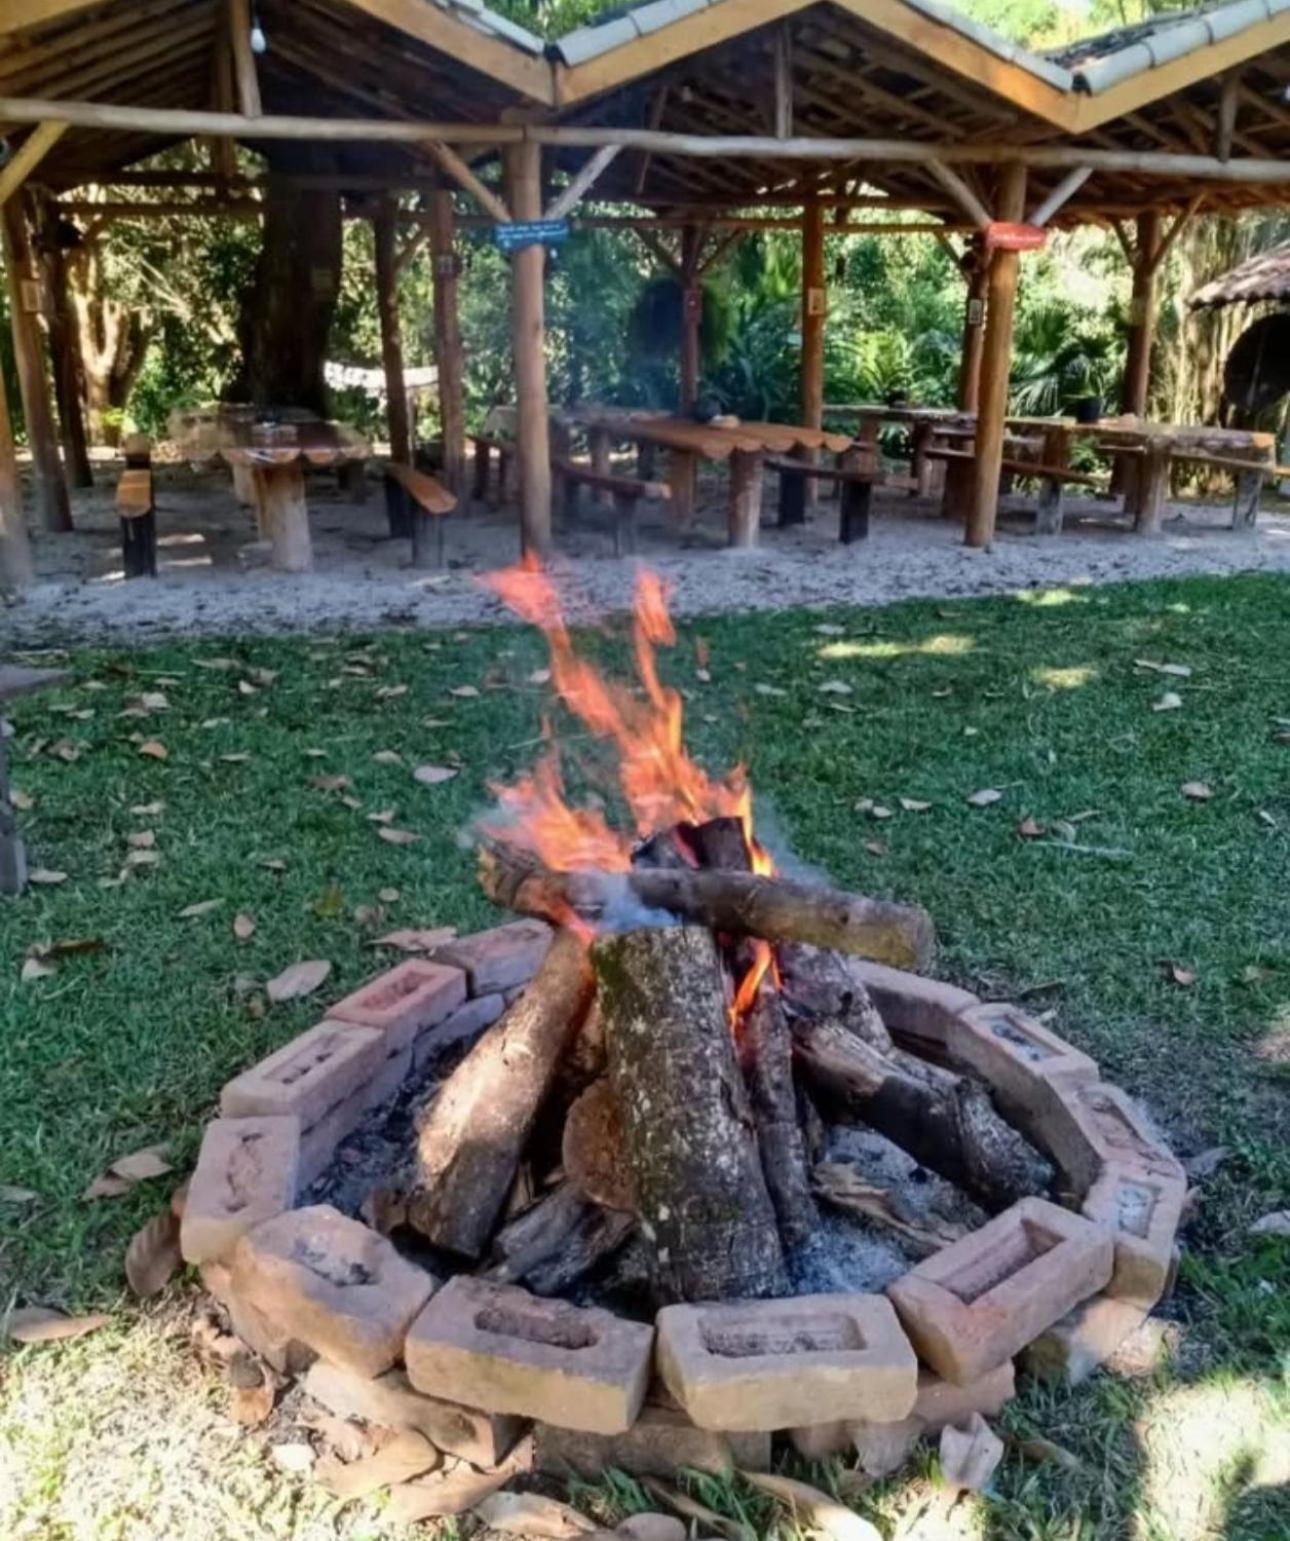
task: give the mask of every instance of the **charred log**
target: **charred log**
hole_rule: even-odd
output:
[[[763,987],[741,1026],[739,1050],[756,1125],[762,1170],[784,1244],[792,1248],[806,1242],[818,1218],[811,1192],[805,1141],[798,1119],[793,1077],[791,1033],[776,989]]]
[[[417,1187],[409,1199],[409,1222],[438,1246],[474,1259],[482,1255],[506,1202],[524,1146],[569,1043],[578,1032],[591,995],[591,974],[584,944],[570,931],[559,932],[535,978],[454,1071],[422,1118],[417,1147]]]
[[[992,1210],[1004,1208],[1024,1196],[1046,1194],[1054,1174],[1048,1162],[994,1110],[986,1090],[977,1083],[925,1063],[897,1049],[884,1054],[835,1023],[800,1020],[793,1024],[794,1048],[813,1090],[827,1112],[840,1118],[862,1121],[902,1146],[920,1162],[955,1183]]]
[[[661,1299],[681,1302],[784,1294],[788,1287],[773,1208],[764,1181],[747,1093],[735,1057],[715,943],[707,929],[689,926],[638,930],[603,937],[592,949],[604,1023],[610,1074],[621,1112],[625,1143],[634,1177],[642,1230],[652,1245],[655,1291]]]
[[[634,1211],[636,1207],[635,1185],[626,1155],[623,1126],[618,1099],[607,1076],[591,1085],[570,1108],[563,1130],[562,1165],[570,1184],[588,1199],[611,1208]]]
[[[499,1261],[486,1271],[487,1277],[506,1282],[524,1282],[536,1295],[560,1294],[596,1269],[622,1247],[636,1230],[636,1217],[626,1212],[608,1210],[588,1201],[568,1183],[552,1191],[497,1233],[494,1249]]]
[[[845,954],[801,943],[785,943],[775,950],[783,992],[792,1012],[819,1020],[835,1022],[880,1051],[886,1052],[892,1048],[892,1040],[852,958]]]
[[[731,935],[761,937],[773,942],[796,941],[856,954],[902,968],[924,970],[929,966],[934,946],[934,926],[925,909],[742,872],[637,869],[623,874],[554,871],[533,865],[506,851],[490,850],[481,854],[480,880],[486,895],[498,905],[526,914],[557,920],[571,909],[588,920],[597,920],[624,894],[638,906],[668,911],[694,924]]]

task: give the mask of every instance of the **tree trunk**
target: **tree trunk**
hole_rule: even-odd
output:
[[[67,254],[66,264],[71,318],[77,332],[77,350],[82,370],[88,433],[93,444],[116,446],[121,438],[121,419],[132,388],[145,360],[151,335],[150,326],[143,312],[112,299],[105,291],[102,254],[96,239],[88,239]]]
[[[788,1286],[773,1209],[762,1173],[753,1118],[735,1056],[715,942],[706,928],[688,926],[644,929],[605,936],[592,947],[611,1075],[621,1112],[626,1145],[635,1180],[642,1231],[652,1247],[656,1295],[670,1301],[716,1300],[783,1294]]]
[[[45,287],[49,298],[47,321],[55,398],[60,426],[64,461],[71,487],[86,489],[94,485],[89,458],[84,413],[84,393],[77,330],[70,299],[66,254],[60,240],[60,220],[43,198],[39,205],[40,217],[38,251],[44,270]]]

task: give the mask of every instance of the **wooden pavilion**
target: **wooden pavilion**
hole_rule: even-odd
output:
[[[386,369],[399,371],[395,289],[400,256],[427,231],[436,260],[436,331],[450,475],[461,460],[460,345],[455,323],[454,194],[464,194],[488,223],[565,217],[631,224],[690,283],[739,229],[794,226],[803,240],[801,420],[820,424],[827,236],[831,231],[935,229],[944,240],[961,239],[968,286],[960,399],[979,413],[967,543],[988,545],[994,529],[1020,250],[1036,228],[1109,222],[1120,234],[1133,268],[1133,309],[1122,409],[1141,414],[1146,401],[1154,275],[1189,217],[1286,203],[1290,184],[1290,0],[1241,0],[1120,30],[1050,55],[1030,54],[936,0],[656,0],[548,44],[472,0],[7,0],[0,12],[0,129],[10,150],[0,181],[15,342],[43,517],[56,528],[66,519],[66,493],[43,353],[49,341],[66,459],[74,458],[77,413],[56,271],[31,240],[42,210],[76,212],[79,186],[155,188],[156,202],[125,208],[268,215],[274,199],[307,187],[342,194],[349,212],[374,219]],[[512,255],[513,334],[523,541],[539,551],[550,543],[550,454],[543,336],[543,246],[531,243]],[[10,572],[21,577],[28,564],[7,411],[0,409],[0,524]],[[254,178],[237,175],[230,146],[308,145],[327,167]],[[193,138],[209,146],[209,171],[180,177],[142,167],[158,150]],[[693,389],[698,348],[692,333],[683,352],[683,381]],[[406,425],[390,424],[395,456],[407,456]],[[404,189],[427,195],[416,211],[398,201]]]

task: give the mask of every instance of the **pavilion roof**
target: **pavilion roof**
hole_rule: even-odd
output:
[[[1290,301],[1290,242],[1277,247],[1257,253],[1194,292],[1187,301],[1192,308],[1215,308],[1238,303],[1279,302]]]

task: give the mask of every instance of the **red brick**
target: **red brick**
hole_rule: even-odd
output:
[[[769,1432],[719,1432],[699,1429],[680,1409],[647,1402],[631,1429],[622,1434],[604,1435],[539,1423],[534,1429],[537,1470],[556,1476],[578,1475],[592,1480],[612,1468],[639,1475],[673,1478],[682,1467],[718,1474],[736,1467],[753,1471],[769,1470],[771,1459],[771,1440]]]
[[[968,1236],[924,1260],[888,1288],[888,1293],[921,1358],[944,1378],[965,1386],[1003,1363],[1080,1302],[1102,1290],[1111,1276],[1113,1247],[1109,1231],[1044,1200],[1028,1197]]]
[[[413,1047],[414,1069],[419,1073],[434,1056],[453,1045],[471,1040],[481,1033],[501,1016],[506,1004],[502,993],[492,993],[468,1000],[442,1021],[419,1035]]]
[[[329,1009],[328,1018],[376,1029],[385,1034],[389,1053],[410,1047],[420,1034],[446,1019],[466,998],[467,980],[462,969],[413,957],[380,975]]]
[[[578,1308],[561,1301],[541,1299],[520,1288],[459,1274],[435,1297],[416,1320],[407,1336],[405,1356],[409,1378],[417,1390],[451,1401],[474,1403],[495,1412],[515,1414],[592,1432],[615,1434],[625,1432],[635,1420],[646,1394],[654,1329],[618,1318],[606,1310]]]
[[[297,1116],[305,1131],[371,1081],[384,1059],[385,1042],[379,1031],[325,1019],[225,1085],[221,1098],[221,1114],[232,1118],[259,1115]]]
[[[948,1043],[951,1062],[976,1072],[992,1086],[1004,1112],[1029,1134],[1046,1118],[1055,1100],[1052,1077],[1062,1077],[1067,1084],[1098,1081],[1098,1067],[1093,1059],[1065,1041],[1016,1005],[995,1002],[979,1004],[960,1013]]]
[[[793,1299],[668,1306],[658,1313],[658,1369],[665,1386],[699,1427],[719,1430],[771,1430],[839,1419],[897,1420],[909,1414],[916,1396],[917,1361],[889,1303],[880,1295],[810,1295]]]
[[[303,1343],[316,1354],[362,1374],[375,1376],[390,1368],[399,1357],[408,1327],[435,1289],[435,1278],[401,1257],[389,1241],[326,1204],[295,1210],[259,1225],[241,1237],[233,1254],[232,1289],[240,1307],[258,1316],[283,1339]]]
[[[180,1231],[181,1252],[186,1262],[199,1264],[227,1258],[243,1232],[291,1207],[296,1197],[299,1169],[301,1128],[297,1117],[252,1117],[239,1119],[214,1119],[206,1128],[196,1167],[190,1180]]]
[[[1059,1096],[1041,1124],[1033,1133],[1058,1164],[1066,1181],[1078,1198],[1084,1199],[1106,1165],[1139,1170],[1147,1177],[1185,1182],[1185,1174],[1179,1162],[1160,1140],[1144,1115],[1121,1089],[1106,1083],[1086,1083],[1055,1075],[1050,1081]]]
[[[551,928],[540,920],[524,919],[489,930],[460,938],[436,948],[432,955],[436,960],[465,970],[469,977],[471,995],[483,995],[526,985],[537,971],[549,948],[552,936]]]
[[[1174,1241],[1186,1195],[1186,1179],[1152,1175],[1136,1167],[1112,1163],[1105,1166],[1085,1198],[1080,1213],[1093,1222],[1103,1224],[1113,1233],[1115,1248],[1114,1272],[1105,1293],[1150,1308],[1165,1294],[1173,1268]]]
[[[1059,1381],[1068,1386],[1078,1386],[1118,1350],[1148,1319],[1147,1309],[1132,1301],[1100,1295],[1077,1307],[1037,1337],[1020,1355],[1020,1363],[1027,1373],[1038,1378]]]
[[[949,1037],[959,1014],[979,1004],[977,995],[947,983],[863,959],[851,959],[852,970],[863,980],[888,1032],[901,1046],[937,1060],[944,1057]]]

